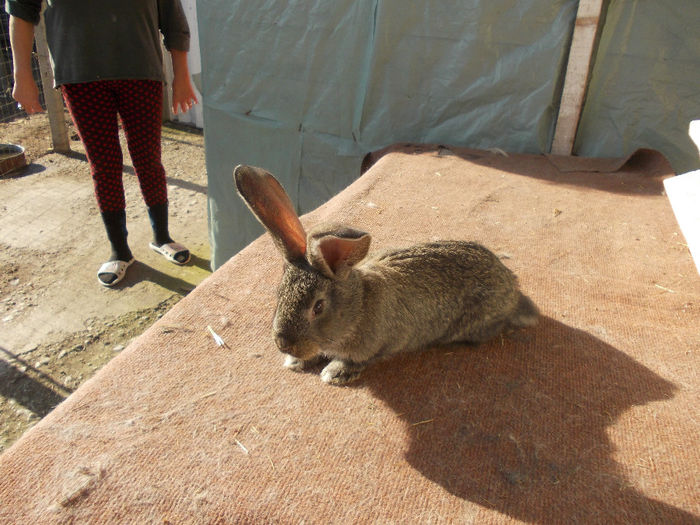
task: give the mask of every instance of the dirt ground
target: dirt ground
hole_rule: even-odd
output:
[[[163,163],[167,171],[170,208],[170,230],[174,239],[187,245],[192,254],[192,261],[184,267],[173,265],[148,248],[151,232],[145,205],[124,143],[125,185],[130,246],[137,260],[118,287],[110,290],[97,284],[96,271],[109,254],[109,248],[95,200],[89,170],[82,145],[70,125],[72,155],[52,153],[48,117],[43,114],[0,124],[0,143],[20,144],[26,148],[27,168],[0,177],[0,451],[4,450],[133,340],[210,274],[203,134],[198,129],[166,124],[163,129]]]

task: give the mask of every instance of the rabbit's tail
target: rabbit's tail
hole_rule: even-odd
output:
[[[538,322],[539,312],[538,308],[530,298],[521,293],[518,303],[515,309],[508,320],[511,326],[515,328],[534,326]]]

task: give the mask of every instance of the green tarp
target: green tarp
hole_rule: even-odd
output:
[[[688,135],[689,122],[700,118],[700,1],[696,0],[611,1],[608,11],[575,144],[575,153],[582,156],[603,157],[624,156],[643,146],[659,150],[669,159],[677,174],[700,168],[697,150]]]
[[[206,151],[209,182],[209,213],[213,268],[219,266],[263,231],[235,193],[231,172],[237,163],[258,165],[277,175],[302,213],[318,206],[358,177],[365,154],[396,142],[424,142],[532,153],[549,152],[578,4],[577,0],[465,0],[461,1],[395,0],[266,0],[254,3],[237,0],[198,0]],[[622,156],[641,146],[658,148],[681,170],[697,165],[697,153],[689,144],[679,144],[688,115],[700,116],[698,34],[700,4],[694,1],[617,1],[611,4],[575,151],[582,155]]]

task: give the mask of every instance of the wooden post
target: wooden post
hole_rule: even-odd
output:
[[[57,90],[53,88],[54,80],[50,62],[48,46],[46,36],[45,24],[42,9],[42,15],[39,23],[35,30],[35,37],[39,67],[41,75],[44,97],[47,108],[51,130],[53,147],[54,151],[61,153],[69,153],[71,150],[65,121],[63,101],[61,95]]]
[[[580,0],[569,55],[558,117],[551,149],[551,153],[559,155],[570,155],[572,152],[588,83],[595,45],[604,0]]]

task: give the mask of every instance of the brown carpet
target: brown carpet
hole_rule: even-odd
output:
[[[281,260],[266,235],[232,259],[0,457],[0,522],[5,523],[627,523],[700,523],[700,430],[698,364],[700,345],[700,282],[660,181],[673,173],[663,157],[646,151],[604,173],[595,161],[515,155],[430,146],[397,146],[386,152],[354,185],[303,220],[307,226],[328,219],[345,221],[374,234],[374,250],[440,238],[475,239],[492,248],[520,277],[522,288],[544,312],[540,325],[479,347],[439,349],[399,357],[371,366],[352,387],[331,387],[320,382],[317,372],[295,373],[283,369],[270,334],[276,283],[281,274]],[[223,337],[228,347],[216,347],[207,324]]]

